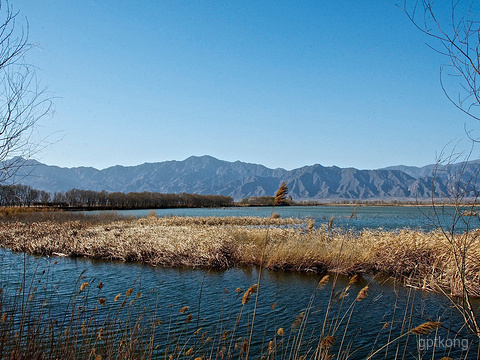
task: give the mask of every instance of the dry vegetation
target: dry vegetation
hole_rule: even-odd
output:
[[[404,279],[408,284],[428,290],[445,291],[456,296],[463,290],[455,262],[455,257],[441,232],[435,231],[427,233],[412,230],[384,231],[365,230],[357,232],[325,227],[315,228],[293,219],[244,217],[171,217],[161,218],[151,215],[146,218],[115,220],[107,218],[101,220],[28,221],[0,222],[0,246],[33,254],[73,256],[109,260],[145,262],[154,266],[163,266],[205,268],[227,268],[235,266],[261,265],[263,254],[263,266],[270,269],[315,272],[331,271],[345,274],[368,273],[387,275]],[[480,297],[480,246],[477,240],[480,230],[457,235],[459,243],[468,237],[469,249],[464,271],[467,289],[472,296]]]

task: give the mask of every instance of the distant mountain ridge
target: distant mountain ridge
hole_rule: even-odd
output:
[[[101,170],[90,167],[62,168],[57,166],[46,165],[34,160],[28,160],[25,167],[20,169],[13,181],[38,189],[52,192],[69,190],[73,188],[98,191],[118,192],[132,192],[191,193],[230,196],[236,200],[253,196],[272,196],[282,181],[286,181],[289,189],[289,195],[295,200],[321,200],[326,201],[379,199],[380,200],[403,200],[426,199],[432,197],[432,188],[436,197],[447,197],[450,178],[445,172],[432,179],[436,165],[428,165],[423,167],[397,166],[374,170],[361,170],[353,168],[325,167],[319,164],[288,170],[280,168],[271,169],[259,164],[246,163],[241,161],[229,162],[206,156],[192,156],[182,161],[170,161],[150,163],[127,167],[118,165]],[[451,169],[470,175],[478,173],[478,163],[471,162],[461,169],[460,164],[452,165]]]

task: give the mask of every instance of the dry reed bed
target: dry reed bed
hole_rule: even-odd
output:
[[[348,274],[367,273],[390,275],[402,278],[411,284],[429,290],[443,290],[458,295],[461,290],[461,280],[450,245],[439,231],[426,233],[411,230],[346,232],[339,229],[318,228],[309,230],[304,227],[280,226],[298,224],[298,220],[286,219],[227,217],[190,218],[182,217],[159,218],[150,216],[146,218],[123,220],[102,224],[74,221],[60,223],[51,221],[31,223],[0,223],[0,246],[33,254],[78,256],[98,259],[142,262],[157,266],[208,268],[228,268],[234,266],[244,266],[259,265],[264,252],[264,266],[270,269],[319,272],[332,271]],[[468,234],[458,234],[458,241],[464,241],[466,236],[471,240],[464,273],[467,286],[473,296],[480,297],[480,246],[477,240],[480,231],[473,231]],[[267,230],[266,225],[276,225]]]

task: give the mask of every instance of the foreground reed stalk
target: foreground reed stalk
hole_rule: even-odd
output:
[[[260,282],[265,258],[265,254],[267,246],[270,227],[267,227],[263,246],[261,250],[261,258],[259,266],[258,275],[256,296],[254,310],[251,327],[250,334],[248,342],[248,347],[246,353],[246,360],[248,360],[254,328],[255,320],[257,309],[259,294]],[[283,181],[280,186],[275,195],[275,196],[270,216],[271,219],[273,216],[274,207],[282,203],[286,200],[286,196],[288,192],[288,189],[285,181]]]

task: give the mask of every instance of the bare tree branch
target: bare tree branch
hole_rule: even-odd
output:
[[[38,151],[40,144],[38,139],[34,139],[35,126],[40,119],[49,114],[52,108],[52,102],[46,95],[45,90],[40,88],[36,77],[35,68],[26,61],[25,56],[33,47],[28,41],[29,30],[27,21],[24,26],[16,24],[20,13],[14,12],[9,3],[0,3],[0,184],[14,176],[16,172],[25,162],[29,158]]]
[[[448,17],[441,19],[439,7],[446,4],[429,0],[418,0],[411,3],[405,0],[403,7],[404,12],[417,29],[428,36],[433,41],[427,45],[445,57],[447,61],[441,68],[440,80],[442,89],[450,102],[464,113],[476,120],[480,120],[480,22],[476,19],[480,14],[480,4],[475,1],[467,0],[451,1],[450,13]]]

